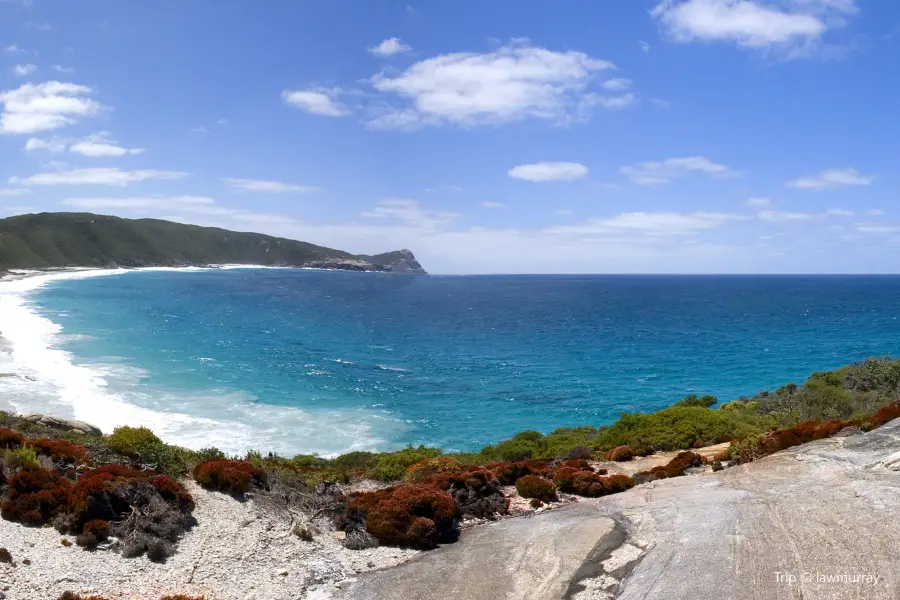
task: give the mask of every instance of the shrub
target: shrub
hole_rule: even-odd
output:
[[[895,419],[900,419],[900,403],[894,403],[881,408],[873,415],[867,419],[868,423],[873,427],[879,427]]]
[[[59,596],[58,600],[108,600],[102,597],[94,595],[85,597],[74,593],[69,591],[65,591],[61,596]]]
[[[763,418],[752,412],[737,410],[712,410],[704,407],[684,406],[675,406],[652,413],[645,413],[622,414],[619,420],[610,426],[599,431],[596,442],[601,448],[614,448],[619,446],[640,444],[663,450],[687,449],[698,439],[711,439],[721,436],[745,437],[766,429],[766,425],[776,422],[773,417]]]
[[[30,438],[25,441],[26,445],[34,449],[37,454],[50,457],[53,461],[69,465],[78,465],[89,464],[91,461],[90,451],[84,446],[77,445],[65,440],[54,440],[46,438]]]
[[[193,473],[195,481],[204,488],[227,493],[244,494],[250,491],[253,487],[262,488],[266,486],[266,473],[249,461],[233,460],[208,460],[195,466]]]
[[[609,460],[620,462],[624,462],[632,460],[633,456],[633,452],[630,446],[620,446],[615,448],[609,452]]]
[[[540,499],[536,498],[532,498],[529,502],[529,504],[533,509],[537,509],[543,506],[544,506],[544,504]]]
[[[490,463],[485,468],[492,471],[502,485],[514,485],[518,479],[527,475],[548,475],[551,468],[551,461],[546,459],[541,460],[532,460],[512,462]]]
[[[11,564],[13,563],[13,559],[11,554],[6,548],[0,547],[0,563]]]
[[[420,461],[441,456],[441,450],[420,446],[416,448],[409,448],[395,452],[380,454],[366,473],[367,476],[380,481],[397,481],[402,479],[410,466]]]
[[[685,397],[683,400],[676,402],[674,406],[691,407],[701,407],[708,408],[717,403],[718,401],[717,397],[711,395],[707,395],[700,397],[692,394]]]
[[[675,477],[683,475],[685,470],[690,467],[697,467],[703,464],[703,457],[691,451],[681,452],[672,459],[664,466],[655,467],[648,472],[643,472],[640,474],[645,475],[649,474],[659,479]]]
[[[186,449],[168,445],[163,442],[149,429],[145,427],[132,427],[124,426],[115,429],[109,437],[105,439],[105,443],[109,450],[129,458],[137,463],[152,465],[158,470],[175,477],[180,477],[188,472],[188,465],[204,457]],[[213,448],[202,451],[217,457],[221,452]]]
[[[584,471],[563,467],[556,471],[554,481],[560,491],[587,497],[599,497],[627,490],[634,486],[633,478],[623,475],[602,476],[590,471]]]
[[[408,468],[403,480],[408,483],[417,483],[425,481],[435,475],[442,473],[461,473],[478,469],[474,466],[464,465],[454,458],[442,457],[431,458],[416,462]]]
[[[357,494],[352,498],[348,508],[348,518],[351,526],[364,526],[365,530],[383,544],[422,549],[432,549],[439,543],[455,542],[459,535],[457,506],[449,494],[431,485],[417,484],[404,484],[377,491]]]
[[[126,557],[134,557],[146,553],[151,560],[160,560],[174,553],[174,544],[184,532],[194,525],[192,514],[193,502],[190,496],[179,483],[166,476],[121,465],[107,465],[84,473],[69,492],[69,512],[58,519],[55,524],[61,532],[79,533],[84,536],[86,524],[100,519],[111,523],[111,533],[123,541],[122,554]]]
[[[90,549],[95,548],[99,543],[108,539],[111,529],[110,523],[101,519],[95,519],[84,524],[82,533],[76,537],[76,545]]]
[[[556,497],[556,488],[553,483],[541,477],[534,475],[527,475],[516,480],[516,489],[520,496],[524,498],[537,498],[545,502],[553,501]]]
[[[456,472],[444,472],[433,475],[422,482],[434,486],[448,493],[456,503],[461,516],[466,516],[480,518],[492,518],[496,515],[508,513],[510,502],[502,493],[499,487],[499,482],[489,470],[473,468],[475,469]]]
[[[362,451],[355,451],[334,458],[326,462],[330,467],[336,470],[343,471],[361,469],[366,469],[372,466],[378,457],[375,453]],[[325,462],[317,457],[313,457],[321,461]]]
[[[40,526],[48,523],[64,509],[68,498],[70,483],[47,469],[40,468],[32,471],[22,471],[9,480],[6,500],[1,504],[0,513],[4,519],[29,525]]]
[[[16,431],[4,428],[0,428],[0,449],[14,450],[20,447],[24,441],[24,437]]]
[[[37,454],[34,449],[28,446],[22,446],[13,450],[6,451],[4,455],[4,460],[8,468],[14,471],[23,470],[34,470],[40,468],[40,463]]]

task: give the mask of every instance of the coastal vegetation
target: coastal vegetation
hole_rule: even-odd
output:
[[[41,213],[22,215],[0,219],[0,272],[10,269],[38,269],[72,267],[110,267],[181,266],[219,264],[245,264],[287,266],[319,265],[328,268],[351,268],[358,270],[396,270],[406,272],[424,272],[409,250],[386,253],[365,259],[346,252],[285,238],[190,225],[155,219],[130,219],[86,213]]]
[[[345,545],[356,550],[380,544],[426,549],[457,540],[463,518],[493,518],[509,514],[511,489],[536,507],[556,501],[561,493],[592,498],[618,493],[645,482],[679,476],[710,463],[715,471],[726,465],[748,462],[793,446],[847,432],[870,430],[900,417],[900,360],[874,358],[831,371],[813,373],[802,385],[792,384],[722,404],[710,396],[690,396],[670,407],[651,413],[626,413],[609,426],[559,429],[547,434],[529,430],[473,453],[447,453],[423,446],[382,453],[354,452],[332,458],[304,454],[290,458],[253,451],[242,457],[229,457],[215,448],[194,451],[167,444],[146,427],[119,427],[107,437],[62,432],[0,412],[0,493],[2,518],[32,526],[53,525],[61,532],[76,536],[76,545],[88,549],[115,542],[124,555],[164,560],[193,523],[194,500],[179,479],[189,476],[201,487],[240,498],[251,494],[263,506],[279,507],[295,521],[296,512],[326,518],[345,535]],[[668,462],[632,475],[610,474],[596,462],[619,463],[662,451],[678,451]],[[709,459],[691,449],[730,442],[729,447]],[[296,523],[294,533],[303,540],[312,537],[308,526]],[[369,482],[358,491],[343,485]]]

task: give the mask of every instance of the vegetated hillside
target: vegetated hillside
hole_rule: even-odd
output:
[[[303,242],[253,233],[242,233],[215,228],[194,226],[154,219],[128,219],[84,213],[43,213],[16,216],[0,220],[0,269],[21,268],[32,269],[81,266],[100,267],[115,265],[127,267],[204,265],[209,264],[248,264],[301,266],[314,261],[331,260],[336,261],[357,259],[352,254]]]

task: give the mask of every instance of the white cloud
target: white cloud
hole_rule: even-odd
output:
[[[881,216],[885,214],[885,211],[884,211],[880,209],[871,209],[867,211],[866,210],[866,214],[870,216]]]
[[[761,220],[769,222],[816,221],[823,220],[829,217],[851,217],[856,214],[852,211],[841,209],[829,209],[821,213],[801,212],[788,212],[771,210],[761,211],[756,216]]]
[[[499,202],[485,201],[486,202],[481,202],[481,206],[485,208],[502,208],[506,205],[504,204]]]
[[[771,206],[772,204],[771,200],[767,198],[759,197],[751,197],[745,202],[748,206],[756,208],[761,208]]]
[[[631,80],[626,78],[614,78],[603,82],[601,87],[606,90],[611,91],[624,91],[630,88],[631,84]]]
[[[776,48],[789,51],[794,56],[804,55],[829,30],[845,25],[848,17],[858,11],[855,0],[772,0],[764,2],[760,0],[663,0],[651,12],[671,38],[678,42],[704,41],[709,42],[732,42],[743,48],[763,49]]]
[[[393,38],[386,39],[376,46],[368,49],[368,52],[374,55],[384,57],[395,55],[395,54],[408,52],[412,49],[409,45],[405,44],[397,37],[391,37]]]
[[[404,226],[427,230],[435,230],[451,223],[460,216],[456,213],[445,211],[436,211],[425,209],[415,200],[399,198],[389,198],[380,201],[376,207],[370,211],[363,213],[364,217],[376,219],[387,219],[398,222]]]
[[[340,117],[349,114],[349,110],[336,100],[341,90],[320,87],[303,90],[284,90],[281,97],[285,103],[310,113],[325,116]]]
[[[13,69],[14,75],[21,77],[30,75],[38,71],[37,65],[29,63],[30,64],[17,64]]]
[[[644,41],[639,41],[638,44],[641,50],[644,54],[649,54],[651,48],[650,44]]]
[[[95,114],[102,108],[100,104],[86,96],[92,92],[91,88],[85,86],[54,81],[37,84],[25,84],[16,89],[0,93],[0,101],[4,106],[0,122],[0,132],[10,134],[27,134],[59,128],[74,123],[80,118]]]
[[[721,178],[733,177],[738,174],[728,167],[714,162],[704,157],[691,157],[667,159],[660,162],[647,162],[621,167],[619,172],[629,178],[634,184],[648,186],[664,184],[691,172],[704,173],[714,177]]]
[[[719,228],[729,222],[746,220],[747,216],[730,213],[712,213],[702,212],[686,213],[664,212],[633,212],[616,215],[608,218],[594,218],[578,224],[547,228],[545,232],[557,235],[599,236],[642,234],[652,236],[684,235]]]
[[[520,165],[514,167],[508,171],[508,175],[512,178],[535,182],[573,180],[583,178],[588,172],[588,168],[580,163],[564,162],[545,162]]]
[[[73,73],[75,69],[71,67],[65,67],[61,65],[57,64],[53,65],[52,64],[52,69],[57,72],[66,74]]]
[[[601,71],[614,68],[613,64],[576,51],[554,51],[529,45],[522,39],[488,53],[461,52],[441,55],[418,62],[399,73],[381,72],[370,79],[377,92],[395,95],[409,103],[404,106],[392,106],[374,115],[370,125],[379,128],[411,129],[417,126],[449,123],[467,126],[491,123],[513,122],[531,118],[549,120],[564,123],[574,118],[583,118],[586,107],[585,96],[595,74]]]
[[[275,181],[235,178],[224,178],[223,180],[233,191],[244,192],[285,193],[289,192],[304,193],[317,192],[319,188],[307,186],[303,186]]]
[[[116,167],[114,168],[92,168],[55,172],[39,173],[23,179],[15,177],[10,178],[9,182],[18,185],[97,185],[126,186],[133,183],[150,179],[169,180],[183,179],[188,174],[181,172],[154,170],[144,170],[124,171]]]
[[[631,92],[620,96],[605,96],[598,94],[589,94],[585,95],[582,107],[601,106],[608,109],[622,109],[632,105],[637,101],[637,96]]]
[[[26,142],[24,148],[25,152],[30,152],[38,150],[45,150],[51,153],[59,153],[65,151],[67,146],[67,141],[54,137],[49,139],[29,138]]]
[[[13,55],[23,54],[27,54],[27,51],[21,48],[15,44],[12,44],[5,47],[4,50],[5,53]]]
[[[216,214],[216,210],[210,211],[215,206],[215,201],[210,197],[186,196],[150,196],[117,198],[113,197],[83,197],[69,198],[62,201],[64,205],[76,208],[88,210],[128,209],[149,209],[172,210],[210,214]]]
[[[0,196],[20,196],[30,194],[32,193],[31,190],[23,188],[8,188],[4,189],[0,189]]]
[[[71,152],[83,155],[89,157],[117,157],[127,155],[133,155],[143,153],[145,149],[137,148],[128,148],[121,146],[111,138],[109,133],[105,132],[99,132],[72,144],[69,149]]]
[[[881,223],[868,223],[864,222],[856,224],[856,230],[862,233],[872,233],[876,234],[893,233],[900,233],[900,225],[887,224]]]
[[[871,175],[861,175],[858,170],[851,168],[844,169],[833,169],[823,171],[816,175],[787,182],[785,186],[798,189],[821,190],[825,190],[849,186],[859,186],[870,185],[876,178]]]

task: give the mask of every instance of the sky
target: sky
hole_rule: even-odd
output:
[[[0,217],[32,212],[72,211],[154,218],[283,236],[363,254],[409,247],[432,273],[900,273],[900,226],[900,3],[888,0],[493,0],[325,1],[173,0],[0,0]]]

